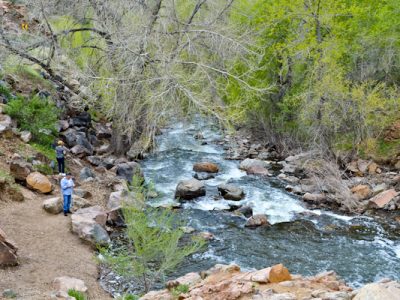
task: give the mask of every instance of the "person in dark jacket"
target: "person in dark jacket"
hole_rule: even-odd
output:
[[[64,146],[64,145],[63,141],[58,141],[57,146],[55,149],[56,153],[56,159],[57,159],[59,175],[65,175],[65,159],[66,149]]]

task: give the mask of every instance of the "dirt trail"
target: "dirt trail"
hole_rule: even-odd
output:
[[[111,298],[99,285],[97,281],[98,272],[93,250],[70,231],[71,222],[70,217],[66,217],[62,214],[52,215],[45,212],[41,207],[44,197],[34,194],[34,198],[20,203],[14,202],[0,203],[0,226],[11,239],[15,241],[19,249],[20,266],[6,269],[0,271],[0,300],[3,289],[13,289],[18,295],[18,299],[37,300],[50,299],[53,279],[60,276],[70,276],[84,280],[89,290],[89,299],[101,300]]]

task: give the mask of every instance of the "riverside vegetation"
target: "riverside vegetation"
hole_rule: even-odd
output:
[[[374,217],[383,213],[389,228],[397,228],[400,217],[400,91],[400,43],[398,39],[400,4],[394,0],[381,1],[271,0],[196,0],[106,1],[90,0],[37,2],[29,0],[0,1],[0,99],[3,103],[0,116],[1,171],[2,209],[13,206],[8,200],[20,201],[33,198],[27,188],[35,191],[34,199],[43,201],[44,211],[53,214],[59,213],[58,179],[53,170],[54,152],[50,145],[60,137],[69,149],[67,168],[79,175],[78,183],[85,187],[78,192],[71,221],[72,231],[89,244],[100,248],[100,264],[138,283],[140,294],[166,281],[166,276],[182,262],[210,246],[203,241],[215,238],[211,232],[189,235],[196,230],[181,223],[174,209],[196,205],[198,196],[210,200],[210,180],[218,183],[229,163],[223,160],[224,169],[196,171],[195,178],[179,182],[175,197],[186,193],[189,204],[179,197],[168,209],[147,207],[152,198],[161,199],[175,196],[144,189],[145,179],[138,161],[149,156],[150,150],[156,150],[160,132],[179,122],[210,118],[227,136],[217,141],[204,137],[202,132],[192,133],[198,144],[216,143],[223,147],[229,159],[242,161],[240,168],[264,184],[270,176],[287,183],[284,189],[303,198],[309,208],[325,208]],[[357,293],[330,272],[310,278],[290,275],[283,265],[275,265],[259,272],[241,272],[238,266],[217,266],[202,273],[191,273],[166,284],[167,290],[147,294],[143,299],[195,299],[199,296],[209,299],[217,295],[223,299],[276,299],[304,299],[308,297],[334,299],[360,299],[371,290],[383,299],[394,296],[400,288],[397,283],[385,280]],[[251,228],[269,228],[271,219],[263,214],[253,214],[253,207],[229,203],[255,196],[251,193],[226,182],[218,187],[218,195],[212,195],[223,209],[246,219],[245,226]],[[89,290],[81,280],[58,274],[54,282],[54,297],[82,299],[107,296],[91,283]],[[0,229],[0,243],[10,265],[28,262],[18,260],[17,248]],[[22,298],[41,299],[47,291],[21,283],[17,288]],[[124,239],[119,248],[113,244],[114,234],[122,228]],[[0,223],[17,236],[8,216],[1,216]],[[90,107],[92,125],[81,119],[84,106]],[[296,204],[296,208],[309,221],[316,217]],[[70,238],[74,252],[87,251],[83,248]],[[398,236],[389,229],[389,239],[396,245]],[[349,230],[362,231],[371,229],[357,224]],[[272,269],[283,278],[274,283]],[[133,294],[127,294],[122,299],[137,299]],[[11,270],[16,277],[25,270]],[[237,229],[237,221],[225,221]],[[172,174],[162,169],[160,177]],[[182,171],[173,175],[177,178],[188,172]],[[214,151],[211,161],[220,160]]]

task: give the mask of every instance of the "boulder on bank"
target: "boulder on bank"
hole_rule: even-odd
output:
[[[196,179],[190,179],[188,180],[184,180],[179,182],[176,188],[175,194],[175,198],[183,199],[185,200],[189,200],[193,199],[197,197],[205,196],[206,194],[205,186],[203,182]]]
[[[381,209],[385,207],[392,199],[398,195],[398,193],[393,189],[391,189],[380,193],[368,201],[368,207],[370,208]]]
[[[51,214],[58,214],[62,212],[63,210],[63,203],[61,198],[59,197],[52,197],[54,198],[50,198],[43,201],[43,205],[42,206],[44,210]]]
[[[108,234],[104,229],[107,219],[107,213],[99,205],[90,207],[79,209],[71,216],[72,226],[72,231],[78,235],[82,239],[90,242],[95,245],[99,244],[102,245],[108,244],[110,241]]]
[[[270,225],[268,221],[267,216],[264,214],[256,214],[248,219],[245,225],[245,227],[249,227],[252,228],[261,226],[265,226]]]
[[[216,173],[220,172],[219,171],[219,167],[215,164],[210,162],[201,162],[194,164],[193,169],[196,172]]]
[[[137,176],[143,179],[144,181],[144,176],[140,166],[137,162],[128,162],[124,163],[121,163],[116,166],[116,175],[120,178],[124,179],[130,183],[132,182],[132,180],[133,176]]]
[[[5,233],[5,232],[0,229],[0,267],[4,267],[17,265],[18,263],[18,258],[17,253],[18,249],[14,242],[8,239]]]
[[[241,162],[239,168],[243,170],[247,171],[252,168],[257,168],[261,170],[261,169],[265,169],[270,165],[266,162],[258,159],[251,159],[247,158]]]
[[[225,199],[230,200],[239,201],[243,199],[245,195],[244,191],[240,188],[230,184],[221,184],[219,185],[218,186],[218,190],[220,193],[224,198]]]
[[[313,203],[318,202],[322,202],[327,200],[326,196],[325,194],[321,194],[305,193],[303,196],[303,200],[307,202],[311,202]]]
[[[352,300],[379,300],[400,299],[400,282],[391,281],[384,283],[374,283],[368,284],[364,286],[359,290],[357,294]]]
[[[26,180],[28,187],[29,187],[34,190],[43,193],[48,193],[52,191],[52,185],[48,178],[44,175],[38,172],[32,172],[34,173],[30,173],[27,177]]]
[[[10,166],[10,173],[16,180],[25,181],[28,176],[32,171],[32,165],[29,163],[21,159],[17,159],[19,160],[15,160],[11,161]]]
[[[292,279],[290,274],[287,268],[282,265],[284,264],[278,264],[271,267],[268,278],[269,282],[273,283],[277,283],[290,280]]]
[[[89,178],[95,178],[95,175],[91,168],[87,167],[85,167],[81,169],[79,176],[81,180],[85,180]]]

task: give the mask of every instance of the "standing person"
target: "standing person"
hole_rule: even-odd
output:
[[[56,159],[57,159],[59,175],[65,175],[65,159],[66,149],[65,149],[63,141],[59,140],[61,141],[58,141],[57,146],[55,149],[56,153]]]
[[[66,175],[67,176],[62,179],[60,184],[61,186],[63,198],[63,206],[64,216],[67,216],[68,213],[71,213],[70,208],[72,197],[73,189],[75,185],[72,177],[71,173],[67,173]]]

